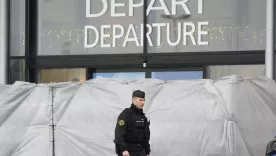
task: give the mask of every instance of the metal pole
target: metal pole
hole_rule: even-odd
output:
[[[275,55],[274,57],[275,46],[274,23],[274,0],[267,0],[266,7],[266,44],[265,57],[266,75],[269,78],[274,80],[275,78],[275,74],[274,76],[275,70]]]
[[[176,24],[177,20],[176,18],[171,19],[173,20],[173,24],[174,36],[174,40],[176,43],[176,28],[177,22]],[[177,46],[179,45],[176,45],[175,48],[175,52],[177,52]]]
[[[49,89],[50,89],[49,92],[50,90],[51,103],[50,108],[51,106],[50,113],[51,111],[50,122],[50,143],[51,141],[50,148],[50,154],[51,156],[55,156],[55,130],[54,115],[54,101],[55,95],[54,90],[55,88],[51,86]]]
[[[7,78],[8,72],[8,50],[8,40],[7,42],[8,36],[8,5],[7,0],[0,0],[0,84],[7,84],[8,82]]]

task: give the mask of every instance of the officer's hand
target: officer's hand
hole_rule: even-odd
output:
[[[125,151],[121,154],[124,156],[130,156],[128,151]]]

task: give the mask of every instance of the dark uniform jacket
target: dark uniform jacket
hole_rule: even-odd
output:
[[[149,127],[150,123],[147,119],[142,109],[138,109],[133,103],[130,108],[126,108],[119,116],[117,120],[117,122],[115,130],[115,140],[114,140],[116,147],[116,154],[124,152],[122,151],[134,152],[145,151],[145,152],[148,156],[150,152],[150,146],[149,142],[150,138],[150,131]]]
[[[264,156],[272,156],[276,155],[276,139],[275,139],[271,141],[267,144],[266,155]]]

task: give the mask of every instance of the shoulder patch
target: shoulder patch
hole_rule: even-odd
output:
[[[125,125],[125,124],[124,120],[119,120],[118,124],[121,126]]]

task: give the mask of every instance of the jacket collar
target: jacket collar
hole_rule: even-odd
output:
[[[131,109],[135,112],[137,113],[144,114],[143,111],[143,109],[139,109],[132,103],[131,105]]]

